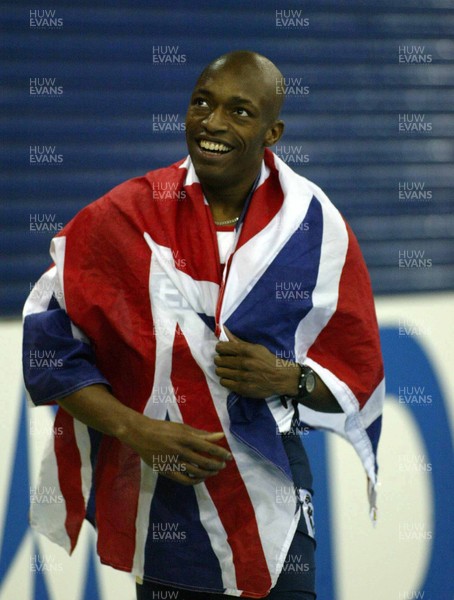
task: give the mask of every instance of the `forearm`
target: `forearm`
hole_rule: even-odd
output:
[[[309,408],[322,412],[333,413],[338,413],[343,412],[343,410],[334,396],[320,377],[316,373],[316,387],[313,393],[309,396],[300,400],[301,403]]]
[[[107,386],[97,384],[85,387],[59,400],[58,404],[76,419],[90,427],[108,435],[115,437],[132,448],[152,469],[173,480],[184,485],[194,485],[216,474],[226,466],[226,462],[232,459],[230,452],[219,444],[225,436],[223,432],[210,432],[196,429],[186,424],[154,419],[148,417],[124,405],[111,394]]]
[[[344,412],[332,393],[317,373],[315,373],[316,381],[316,385],[314,391],[308,396],[299,400],[300,403],[309,408],[320,412],[335,413]],[[288,364],[288,375],[286,381],[286,390],[284,394],[290,396],[296,396],[298,392],[298,386],[301,372],[301,368],[297,363]]]
[[[134,438],[134,433],[140,426],[140,422],[147,417],[127,407],[111,394],[107,386],[96,384],[87,386],[57,401],[61,407],[75,418],[90,427],[103,433],[117,438],[131,446]]]

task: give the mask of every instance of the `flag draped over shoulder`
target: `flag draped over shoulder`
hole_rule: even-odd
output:
[[[243,340],[264,345],[279,358],[310,364],[334,394],[344,412],[332,415],[300,407],[301,422],[338,432],[353,444],[366,469],[372,506],[376,482],[376,451],[380,430],[384,383],[378,331],[368,274],[355,237],[335,207],[316,185],[299,176],[267,149],[259,181],[237,233],[235,248],[221,272],[216,235],[210,211],[190,159],[122,184],[81,211],[52,241],[51,252],[54,263],[33,289],[24,310],[24,368],[27,390],[35,404],[47,404],[90,383],[107,383],[120,401],[152,418],[182,422],[204,430],[225,432],[225,443],[235,457],[217,476],[189,488],[162,477],[120,441],[92,430],[58,409],[53,437],[42,463],[39,486],[54,486],[66,501],[58,505],[32,505],[32,526],[72,552],[85,517],[97,525],[99,555],[104,563],[149,579],[185,588],[263,598],[278,579],[299,519],[298,503],[277,503],[276,490],[291,483],[291,472],[278,430],[289,416],[277,397],[254,401],[230,392],[220,385],[213,362],[218,338],[225,339],[223,325]]]

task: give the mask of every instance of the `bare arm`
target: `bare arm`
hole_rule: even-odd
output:
[[[97,384],[85,387],[59,400],[58,404],[73,417],[92,428],[118,439],[132,448],[152,468],[168,478],[185,485],[194,485],[217,473],[226,466],[225,461],[232,459],[228,450],[217,443],[224,438],[223,432],[210,432],[199,430],[184,424],[152,419],[126,406],[113,396],[106,386]]]

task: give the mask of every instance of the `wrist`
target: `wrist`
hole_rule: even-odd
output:
[[[302,368],[298,363],[288,363],[284,369],[282,369],[282,373],[283,373],[281,385],[279,387],[278,395],[283,396],[287,396],[292,397],[298,394]]]
[[[136,446],[141,434],[144,430],[143,419],[150,421],[146,416],[136,411],[125,406],[121,418],[116,425],[115,429],[111,434],[118,439],[118,440],[136,450]]]
[[[314,371],[306,365],[296,363],[296,365],[299,369],[299,376],[296,390],[290,394],[281,395],[281,401],[284,407],[288,406],[287,402],[291,400],[293,404],[302,402],[308,399],[315,390],[317,381],[317,377]]]

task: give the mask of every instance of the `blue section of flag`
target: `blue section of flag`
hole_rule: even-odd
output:
[[[320,260],[323,229],[323,218],[320,202],[313,196],[304,219],[243,301],[225,323],[230,331],[247,342],[261,344],[277,355],[277,359],[294,360],[295,332],[301,321],[312,308],[312,294],[317,281]],[[285,319],[280,316],[285,313]]]
[[[304,220],[290,238],[243,301],[226,322],[227,327],[236,335],[245,341],[264,345],[275,354],[277,361],[295,361],[294,351],[296,330],[302,319],[312,309],[312,294],[316,284],[320,259],[323,228],[323,220],[320,202],[313,196]],[[276,430],[276,422],[265,402],[241,397],[237,394],[230,394],[228,400],[228,408],[231,421],[231,430],[234,435],[284,472],[292,480],[288,459]],[[285,319],[279,318],[281,311],[285,314]],[[299,279],[295,280],[295,273],[299,273]]]
[[[229,393],[227,404],[230,420],[230,430],[234,436],[256,452],[263,458],[276,466],[292,481],[293,480],[287,455],[277,428],[276,422],[264,400],[243,397],[235,393]]]
[[[202,313],[197,313],[199,316],[210,329],[214,332],[215,330],[215,317],[211,316],[207,316],[206,314]]]
[[[96,485],[95,481],[96,477],[96,469],[98,450],[103,437],[103,434],[98,431],[88,427],[88,431],[90,439],[90,460],[92,468],[92,478],[89,498],[87,503],[86,514],[86,519],[96,528]]]
[[[72,336],[70,319],[63,309],[54,309],[26,316],[24,322],[23,364],[24,368],[24,380],[31,397],[35,404],[45,404],[69,394],[88,385],[99,383],[110,385],[95,365],[95,356],[90,346]]]
[[[378,444],[381,432],[382,424],[382,416],[380,416],[366,429],[366,433],[368,436],[371,442],[373,450],[373,453],[375,457],[375,468],[378,469],[377,458],[377,452]]]
[[[222,575],[218,559],[212,549],[210,539],[200,520],[198,504],[194,488],[181,485],[159,475],[150,509],[150,524],[146,543],[144,572],[155,580],[167,583],[161,579],[163,573],[176,585],[188,586],[188,582],[193,582],[195,589],[218,590],[223,589]],[[194,560],[190,562],[186,561],[188,555],[194,556]]]

